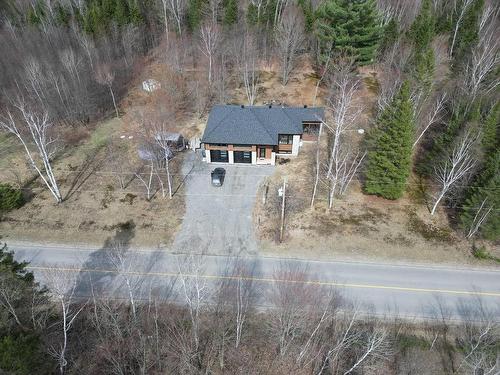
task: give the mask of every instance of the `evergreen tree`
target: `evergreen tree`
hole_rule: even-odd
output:
[[[481,144],[483,153],[485,157],[484,167],[472,182],[470,187],[466,193],[466,197],[460,217],[464,229],[468,231],[473,223],[478,209],[486,198],[485,203],[486,207],[493,207],[493,213],[489,215],[480,228],[480,234],[485,238],[492,240],[496,240],[500,238],[500,215],[498,215],[496,210],[500,207],[500,133],[500,102],[497,102],[490,111],[483,122],[482,129],[482,140]]]
[[[224,9],[223,24],[226,26],[230,26],[238,22],[238,5],[237,0],[226,0],[224,3]]]
[[[141,26],[144,22],[144,18],[140,10],[137,0],[131,0],[129,10],[130,8],[129,15],[129,22],[136,26]]]
[[[298,4],[302,10],[303,12],[305,24],[305,31],[309,33],[313,30],[314,22],[315,21],[314,12],[312,6],[311,0],[298,0]]]
[[[128,5],[127,0],[116,0],[115,9],[113,14],[115,22],[120,26],[123,26],[129,23],[129,9]]]
[[[71,16],[70,12],[66,7],[59,3],[57,3],[55,7],[55,21],[57,25],[62,26],[68,26],[71,18]]]
[[[7,247],[3,244],[0,248],[0,277],[4,285],[8,285],[17,292],[12,294],[9,303],[16,312],[17,317],[23,326],[22,328],[11,313],[0,304],[0,373],[30,374],[39,373],[49,373],[50,362],[43,353],[40,343],[40,332],[35,331],[31,324],[31,303],[36,294],[41,300],[45,295],[45,290],[40,288],[35,281],[32,273],[26,270],[27,263],[14,260],[13,253],[8,251]]]
[[[429,48],[433,38],[435,34],[435,20],[433,14],[432,5],[431,0],[423,0],[420,11],[412,25],[409,32],[410,37],[413,42],[416,52],[425,52]]]
[[[462,61],[477,41],[478,38],[479,22],[484,5],[484,0],[475,0],[468,8],[465,13],[457,31],[455,43],[455,47],[453,51],[453,57],[456,63]],[[458,17],[457,13],[454,18]]]
[[[248,24],[251,25],[255,25],[259,23],[258,14],[258,10],[256,6],[252,3],[250,2],[247,9],[246,18]]]
[[[21,190],[14,188],[8,184],[0,184],[0,212],[7,211],[21,207],[24,203],[24,198],[23,198]]]
[[[395,44],[398,38],[399,30],[398,23],[396,19],[392,18],[391,19],[384,27],[379,48],[380,48],[380,51],[384,51]]]
[[[409,37],[413,44],[413,64],[414,76],[417,82],[427,89],[429,89],[432,84],[433,80],[435,60],[434,53],[431,44],[435,34],[435,19],[433,12],[431,0],[423,0],[420,11],[412,25],[409,32]]]
[[[202,9],[202,4],[201,0],[189,0],[188,4],[187,17],[187,21],[188,29],[192,32],[198,29],[199,26],[201,22],[202,16],[201,7]]]
[[[482,140],[482,144],[483,152],[487,155],[494,152],[496,148],[500,147],[500,128],[499,124],[500,120],[500,102],[497,102],[490,111],[487,116],[485,120],[483,125]]]
[[[364,191],[369,194],[378,195],[388,199],[396,199],[401,197],[405,191],[406,183],[410,173],[413,135],[413,110],[408,82],[404,82],[400,90],[389,105],[385,108],[377,120],[377,124],[369,139],[370,149],[368,153],[367,164],[365,172],[365,180]]]
[[[326,60],[326,55],[331,52],[343,52],[352,55],[360,65],[369,64],[373,62],[381,33],[377,12],[374,0],[327,0],[320,5],[317,11],[316,18],[316,33],[320,42],[320,60]]]
[[[500,239],[500,215],[497,214],[500,207],[500,149],[498,146],[496,150],[489,158],[483,170],[475,181],[473,186],[470,190],[469,196],[465,201],[460,217],[463,228],[468,231],[473,223],[478,210],[484,202],[484,209],[492,207],[493,212],[490,213],[479,229],[481,236],[490,240],[496,240]]]

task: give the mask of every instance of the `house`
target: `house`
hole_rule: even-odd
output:
[[[269,164],[274,165],[277,156],[297,156],[302,141],[313,141],[317,136],[320,124],[324,117],[324,109],[319,107],[310,108],[306,106],[302,107],[262,106],[218,105],[213,107],[209,115],[207,125],[201,141],[205,150],[205,158],[206,162],[228,163]]]

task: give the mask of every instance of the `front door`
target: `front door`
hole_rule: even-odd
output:
[[[258,152],[259,158],[264,159],[265,159],[266,155],[266,148],[264,147],[260,147]]]

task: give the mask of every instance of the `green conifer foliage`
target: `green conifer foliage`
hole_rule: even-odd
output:
[[[55,20],[57,25],[62,26],[68,26],[71,18],[71,14],[69,10],[61,4],[57,3],[55,7]]]
[[[388,199],[397,199],[403,195],[410,172],[413,134],[413,110],[410,98],[409,83],[405,82],[398,93],[377,119],[377,124],[369,139],[370,146],[365,173],[365,180],[364,191],[369,194],[378,195]]]
[[[189,30],[193,32],[193,31],[197,30],[200,24],[202,17],[202,11],[201,13],[202,4],[201,0],[189,0],[188,4],[187,17],[187,22]]]
[[[317,11],[316,18],[316,34],[320,41],[320,60],[326,61],[326,55],[331,52],[342,52],[352,55],[360,65],[370,64],[374,59],[381,33],[381,29],[379,25],[378,16],[374,0],[359,0],[355,1],[347,0],[327,0],[320,5]]]
[[[132,0],[130,1],[129,12],[129,22],[136,26],[139,26],[144,23],[144,18],[139,7],[138,1],[136,0]]]
[[[223,24],[226,26],[230,26],[238,22],[238,4],[237,0],[226,0],[224,3],[224,9]]]
[[[11,186],[7,184],[0,184],[0,212],[7,211],[21,207],[24,203],[24,199],[22,195],[21,190],[15,189]]]
[[[409,36],[413,44],[414,49],[413,54],[413,63],[414,77],[418,83],[422,85],[424,88],[429,89],[432,84],[434,72],[435,59],[433,50],[431,46],[432,41],[435,35],[435,23],[436,21],[433,12],[431,0],[423,0],[420,11],[412,25],[409,32]]]
[[[471,47],[477,42],[479,25],[479,22],[484,5],[484,0],[475,0],[472,5],[469,6],[464,15],[457,32],[453,54],[455,62],[461,62],[470,51]],[[458,17],[457,13],[454,17]],[[453,35],[450,36],[452,39]]]
[[[113,16],[115,21],[120,27],[129,23],[129,9],[128,5],[127,0],[115,0],[116,2]]]

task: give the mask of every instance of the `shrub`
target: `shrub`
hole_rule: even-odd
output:
[[[0,184],[0,211],[9,211],[21,207],[24,203],[24,199],[21,190],[13,188],[10,184]]]

